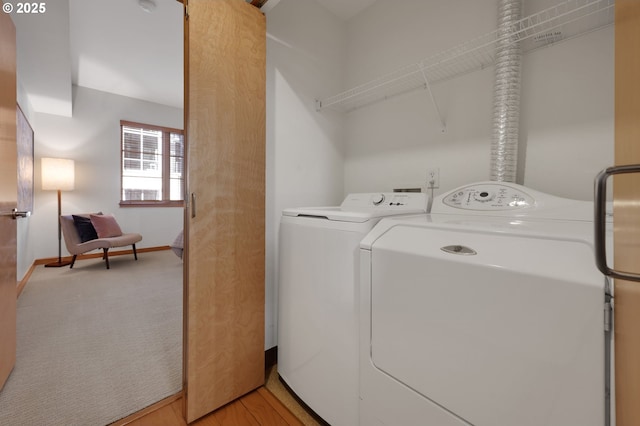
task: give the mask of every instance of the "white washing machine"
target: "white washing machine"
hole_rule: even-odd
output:
[[[459,188],[434,199],[430,215],[398,219],[382,219],[361,243],[361,271],[360,424],[368,426],[390,425],[485,426],[601,426],[610,424],[610,357],[611,291],[609,281],[595,268],[593,241],[593,203],[562,199],[510,183],[482,182]]]
[[[372,194],[350,194],[339,207],[300,208],[284,210],[280,225],[278,335],[278,374],[291,390],[319,416],[333,426],[352,426],[358,424],[358,306],[359,244],[362,239],[382,217],[426,212],[427,198],[425,193],[376,193]]]

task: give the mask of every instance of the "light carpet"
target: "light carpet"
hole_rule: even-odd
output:
[[[0,425],[24,426],[39,425],[106,425],[180,391],[182,387],[182,261],[170,250],[139,254],[136,262],[132,255],[110,256],[111,269],[107,270],[102,259],[78,260],[73,269],[36,267],[18,300],[17,313],[17,363],[0,394]]]

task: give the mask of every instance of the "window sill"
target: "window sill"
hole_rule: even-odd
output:
[[[133,207],[179,207],[184,208],[184,201],[120,201],[119,205],[124,208]]]

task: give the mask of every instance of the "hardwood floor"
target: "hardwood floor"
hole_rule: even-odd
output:
[[[266,388],[262,387],[196,421],[191,425],[204,426],[305,426],[274,396]],[[168,398],[150,409],[133,415],[113,424],[112,426],[187,426],[182,416],[182,398],[178,396]]]

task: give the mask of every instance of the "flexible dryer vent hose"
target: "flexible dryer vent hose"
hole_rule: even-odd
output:
[[[519,130],[520,102],[521,70],[521,43],[505,36],[514,32],[515,25],[521,18],[521,0],[499,0],[498,13],[498,39],[496,50],[493,115],[493,129],[491,151],[491,181],[498,181],[515,182],[517,173],[518,142]]]

